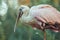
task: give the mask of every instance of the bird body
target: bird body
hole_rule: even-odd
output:
[[[33,27],[35,27],[39,29],[44,29],[44,27],[41,27],[42,23],[43,21],[43,23],[47,23],[52,24],[52,25],[56,23],[56,22],[59,23],[60,23],[59,19],[60,21],[60,12],[56,9],[50,5],[43,4],[45,5],[39,5],[31,7],[31,9],[27,9],[24,13],[20,19],[21,22],[24,23],[31,25]],[[52,29],[56,28],[53,26]],[[49,28],[50,27],[47,28],[48,30]],[[59,31],[57,30],[55,30],[55,31]],[[44,24],[44,25],[45,25],[46,24]],[[59,28],[59,27],[58,26],[58,28]],[[52,28],[50,28],[50,29],[51,29]],[[53,31],[54,31],[54,30],[53,30]]]
[[[39,17],[44,18],[42,19],[46,21],[44,22],[51,22],[53,25],[54,23],[52,22],[57,22],[60,23],[59,19],[60,21],[60,12],[58,12],[55,8],[48,6],[50,5],[43,6],[39,8],[39,4],[36,8],[35,10],[35,8],[31,8],[31,11],[29,12],[32,16],[37,17]],[[46,7],[47,6],[49,7]],[[43,7],[43,8],[42,9],[42,7]]]
[[[55,8],[50,5],[46,4],[42,4],[40,5],[34,6],[30,8],[27,6],[23,6],[25,5],[20,6],[19,10],[19,14],[16,21],[16,24],[19,19],[20,17],[20,21],[21,23],[31,25],[34,29],[34,27],[38,29],[43,31],[44,33],[44,40],[46,40],[46,34],[45,29],[50,29],[55,32],[60,32],[60,12]],[[15,24],[15,26],[14,31],[16,27],[16,26]]]

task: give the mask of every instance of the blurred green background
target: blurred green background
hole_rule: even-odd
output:
[[[28,25],[24,25],[19,22],[16,29],[16,32],[13,32],[14,28],[14,26],[18,12],[17,10],[19,6],[23,4],[24,5],[28,5],[30,7],[35,5],[44,4],[49,4],[56,8],[58,8],[56,9],[60,11],[60,0],[0,0],[0,40],[43,40],[44,36],[43,38],[44,33],[40,30],[36,29],[37,30],[32,29],[32,27]],[[50,30],[46,30],[47,36],[47,40],[60,40],[60,32],[56,33]],[[1,16],[1,14],[3,14],[6,13],[5,15]],[[5,9],[5,4],[7,6]],[[7,7],[7,11],[6,10]],[[3,10],[4,10],[4,11],[3,12]]]

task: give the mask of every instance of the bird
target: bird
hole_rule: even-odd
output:
[[[52,6],[48,4],[39,4],[41,5],[32,6],[31,8],[27,7],[29,6],[21,5],[19,9],[19,13],[17,17],[17,21],[16,19],[17,22],[16,23],[20,20],[21,23],[31,25],[33,27],[31,28],[36,28],[43,31],[44,33],[44,40],[46,40],[46,31],[44,30],[49,29],[55,32],[60,32],[60,13],[57,9]],[[15,31],[16,27],[16,25],[14,29]]]

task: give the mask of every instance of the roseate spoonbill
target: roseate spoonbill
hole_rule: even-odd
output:
[[[32,26],[33,27],[35,27],[43,31],[44,31],[44,40],[46,40],[46,34],[45,29],[50,29],[55,32],[59,32],[60,30],[60,13],[57,9],[50,5],[46,4],[42,4],[40,5],[34,6],[30,8],[26,6],[23,6],[25,5],[20,6],[19,10],[19,14],[17,18],[17,20],[18,22],[19,18],[20,18],[21,23],[28,24]],[[15,26],[14,31],[16,27],[17,26]],[[16,23],[17,23],[17,22],[16,22]]]

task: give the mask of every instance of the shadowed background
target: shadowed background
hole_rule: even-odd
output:
[[[60,0],[0,0],[0,12],[2,10],[1,6],[3,1],[4,2],[7,4],[8,8],[6,14],[7,15],[1,16],[0,17],[0,40],[43,40],[44,36],[43,38],[43,32],[42,31],[37,29],[35,30],[34,31],[30,25],[24,25],[19,22],[17,26],[15,34],[13,31],[14,31],[14,26],[18,12],[17,10],[20,5],[28,5],[30,7],[35,5],[44,4],[49,4],[56,8],[60,11]],[[56,33],[50,30],[46,30],[47,36],[47,40],[60,40],[60,32],[58,33]],[[3,11],[3,13],[4,13],[4,12]]]

